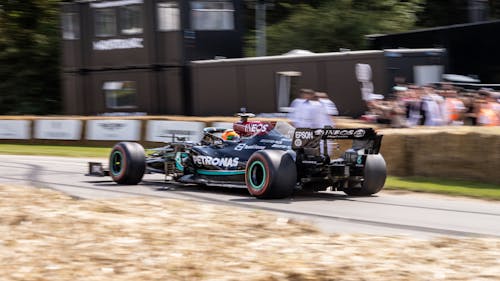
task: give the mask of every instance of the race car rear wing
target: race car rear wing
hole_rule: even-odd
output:
[[[382,135],[377,134],[375,130],[371,128],[347,128],[343,129],[335,128],[321,128],[317,129],[305,128],[298,128],[294,131],[292,145],[292,149],[297,150],[308,148],[318,148],[320,147],[322,139],[324,144],[326,144],[325,140],[345,139],[349,139],[353,140],[353,150],[365,149],[365,154],[378,154],[381,146]]]

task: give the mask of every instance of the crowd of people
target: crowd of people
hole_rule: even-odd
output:
[[[500,126],[500,92],[487,88],[475,90],[460,88],[448,83],[442,83],[437,86],[433,85],[419,86],[398,84],[393,89],[393,93],[381,99],[377,98],[366,100],[368,111],[361,117],[364,121],[386,124],[391,127],[398,128],[420,126],[446,126],[467,125],[490,126]],[[333,116],[340,114],[334,102],[323,92],[319,92],[309,89],[301,89],[298,98],[294,99],[290,105],[291,111],[288,116],[292,123],[296,127],[322,128],[326,126],[335,127]]]
[[[405,85],[398,85],[394,87],[394,93],[390,98],[366,100],[368,111],[362,118],[368,121],[387,124],[393,127],[411,127],[421,125],[432,126],[468,125],[491,126],[500,126],[500,93],[490,89],[484,88],[477,90],[468,90],[444,83],[439,86],[429,85],[425,86]]]

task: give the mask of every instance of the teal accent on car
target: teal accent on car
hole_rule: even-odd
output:
[[[123,156],[121,152],[121,151],[116,150],[112,153],[111,158],[111,162],[110,169],[111,173],[115,176],[117,176],[121,173],[122,169],[122,162]]]
[[[218,175],[224,176],[235,175],[242,175],[246,172],[243,170],[205,170],[200,169],[196,170],[197,173],[203,175],[217,176]]]
[[[188,154],[184,152],[177,152],[175,156],[175,162],[176,168],[180,171],[184,171],[184,166],[182,164],[182,158],[184,158],[188,156]]]

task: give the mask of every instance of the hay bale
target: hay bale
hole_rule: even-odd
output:
[[[384,155],[389,166],[398,165],[398,168],[391,167],[388,172],[393,175],[410,176],[418,176],[481,181],[492,183],[500,183],[500,177],[493,177],[500,166],[500,128],[454,127],[423,127],[416,129],[383,129],[384,138],[382,146]]]

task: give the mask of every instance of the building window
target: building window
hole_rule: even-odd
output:
[[[158,3],[158,31],[173,31],[180,30],[180,11],[177,2],[165,2],[163,3]]]
[[[103,8],[101,9],[95,9],[95,35],[98,37],[108,37],[116,35],[116,18],[115,9],[111,8]]]
[[[230,30],[234,29],[234,9],[233,5],[231,1],[193,1],[191,4],[191,26],[193,30]]]
[[[63,39],[68,40],[75,40],[79,39],[80,35],[79,19],[78,14],[74,13],[63,13],[61,17],[62,17],[62,31]]]
[[[142,7],[139,5],[129,5],[120,7],[120,21],[121,33],[125,35],[139,34],[143,32],[142,23]]]
[[[103,88],[105,96],[106,107],[110,109],[119,109],[136,108],[136,100],[137,90],[135,81],[108,81],[103,84]]]

